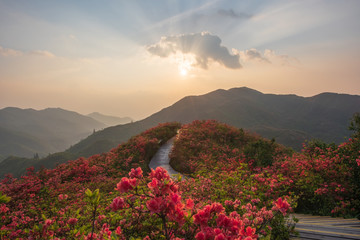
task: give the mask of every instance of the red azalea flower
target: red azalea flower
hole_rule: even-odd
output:
[[[202,232],[198,232],[200,233],[197,233],[195,237],[196,239],[197,240],[205,240],[205,234]]]
[[[152,199],[146,202],[146,205],[149,210],[154,213],[158,213],[162,210],[160,209],[162,200],[159,198],[155,198],[153,199]]]
[[[275,206],[277,209],[278,210],[284,214],[282,215],[286,215],[287,210],[290,208],[290,204],[285,200],[282,200],[282,198],[278,198],[276,202],[274,202]]]
[[[121,235],[122,234],[122,230],[120,226],[119,225],[116,229],[115,233],[118,235]]]
[[[194,206],[194,201],[193,200],[189,198],[190,199],[186,199],[186,208],[188,209],[192,209]]]
[[[256,230],[255,228],[251,228],[249,225],[246,229],[247,230],[243,229],[241,233],[242,233],[243,236],[248,237],[244,239],[246,239],[253,240],[251,239],[256,239],[257,237],[256,233],[255,235]]]
[[[111,206],[112,210],[115,211],[120,210],[118,209],[123,209],[125,205],[125,202],[123,198],[122,197],[118,197],[114,199],[113,200],[113,201],[110,206]]]
[[[136,179],[128,179],[127,177],[123,177],[119,183],[117,185],[116,191],[117,190],[121,193],[128,192],[128,191],[133,189],[136,185]]]
[[[76,218],[71,218],[66,222],[70,225],[75,225],[77,223],[78,219]]]
[[[143,172],[141,168],[139,167],[135,169],[131,169],[131,172],[129,174],[130,178],[138,178],[138,179],[143,177]]]

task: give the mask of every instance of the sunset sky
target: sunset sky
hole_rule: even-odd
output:
[[[86,114],[95,111],[110,115],[127,116],[139,120],[168,106],[188,95],[200,95],[220,88],[225,89],[246,86],[265,93],[290,94],[310,96],[323,92],[336,92],[360,95],[360,0],[308,0],[281,1],[277,0],[261,1],[254,0],[212,1],[178,0],[159,1],[137,0],[31,0],[0,0],[0,108],[11,106],[25,108],[43,109],[49,107],[58,107]]]

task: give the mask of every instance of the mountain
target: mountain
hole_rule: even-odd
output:
[[[64,152],[51,155],[36,162],[35,166],[38,168],[43,165],[51,168],[56,165],[81,156],[88,157],[95,154],[106,152],[129,139],[135,135],[162,122],[172,122],[189,123],[195,120],[213,119],[240,128],[256,133],[269,139],[274,138],[278,143],[300,150],[304,140],[319,139],[328,143],[341,143],[350,133],[347,129],[351,118],[355,112],[360,112],[360,96],[334,93],[324,93],[311,97],[304,97],[293,95],[285,95],[265,94],[249,88],[244,87],[225,90],[217,90],[204,95],[185,97],[174,104],[140,121],[111,127],[96,132],[74,145]],[[0,165],[0,176],[3,176],[2,166],[10,162],[4,160]],[[32,162],[28,162],[31,167]]]
[[[67,150],[72,153],[88,156],[87,151],[99,142],[109,141],[109,146],[101,151],[106,151],[136,134],[161,122],[168,122],[177,121],[183,123],[187,123],[197,120],[213,119],[254,132],[269,139],[274,138],[277,142],[300,151],[303,141],[316,138],[328,142],[341,143],[349,134],[347,127],[352,116],[356,112],[360,112],[360,96],[334,93],[324,93],[311,97],[304,97],[293,95],[285,95],[265,94],[249,88],[243,87],[226,90],[220,89],[204,95],[186,97],[172,105],[154,114],[143,120],[128,124],[107,128],[102,131],[97,132]]]
[[[87,115],[88,116],[94,119],[107,125],[108,126],[112,126],[129,123],[133,121],[134,120],[129,117],[125,117],[119,118],[121,117],[103,115],[103,114],[96,112],[94,112]]]
[[[36,154],[43,156],[50,153],[62,151],[68,148],[73,144],[88,136],[95,130],[103,129],[106,125],[91,118],[74,112],[58,108],[48,108],[43,110],[25,109],[11,107],[0,109],[0,156],[5,157],[11,155],[22,157],[31,157]]]

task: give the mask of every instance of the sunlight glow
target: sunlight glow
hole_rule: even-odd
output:
[[[181,54],[179,53],[175,55],[176,62],[178,65],[179,74],[182,76],[187,76],[189,73],[193,68],[195,61],[194,56],[189,54]]]
[[[182,76],[186,76],[188,73],[187,69],[183,68],[184,69],[179,69],[179,71]]]

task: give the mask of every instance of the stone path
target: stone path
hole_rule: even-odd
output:
[[[356,240],[360,240],[360,221],[357,219],[351,219],[335,218],[323,216],[316,216],[300,214],[294,214],[295,217],[299,219],[299,221],[296,225],[296,229],[300,234],[300,236],[292,239],[317,239],[330,240],[341,239]]]
[[[151,160],[149,164],[150,169],[156,169],[157,167],[161,167],[167,170],[170,176],[175,177],[174,175],[180,174],[180,173],[174,170],[169,164],[170,159],[169,156],[170,153],[174,143],[175,137],[174,137],[169,140],[162,146],[160,148],[153,158]]]

